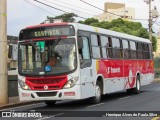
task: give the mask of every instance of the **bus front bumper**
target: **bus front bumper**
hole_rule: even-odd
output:
[[[72,88],[68,89],[54,90],[38,91],[28,90],[24,90],[21,88],[20,87],[18,88],[20,101],[27,101],[29,100],[34,101],[45,100],[43,101],[48,100],[68,100],[81,99],[81,92],[80,85],[76,85]]]

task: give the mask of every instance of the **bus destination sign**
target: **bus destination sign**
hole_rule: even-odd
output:
[[[49,26],[45,27],[41,27],[29,29],[25,29],[20,32],[20,40],[26,39],[39,38],[47,37],[60,36],[74,36],[75,32],[74,27],[70,25],[68,26],[53,26],[47,27]]]

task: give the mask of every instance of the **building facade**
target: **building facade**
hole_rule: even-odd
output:
[[[16,48],[17,50],[16,45],[17,47],[18,37],[14,36],[12,36],[8,35],[7,38],[7,53],[8,51],[7,55],[9,52],[9,48],[10,49],[12,54],[11,55],[11,56],[8,55],[8,60],[7,61],[8,65],[8,69],[11,68],[16,68],[17,66],[17,59],[14,59],[16,58],[12,56],[18,56],[17,51],[13,50]],[[11,46],[13,47],[8,47]]]
[[[99,22],[104,21],[112,21],[113,19],[122,18],[126,20],[131,20],[135,18],[135,9],[133,8],[126,7],[125,4],[119,3],[111,3],[107,2],[104,4],[104,8],[105,12],[103,14],[94,16],[94,18],[99,20]]]

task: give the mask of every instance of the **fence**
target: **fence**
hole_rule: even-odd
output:
[[[160,77],[160,57],[155,57],[154,60],[154,64],[155,74],[155,78]]]

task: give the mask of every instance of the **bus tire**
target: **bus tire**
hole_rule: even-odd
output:
[[[138,75],[136,79],[136,87],[132,89],[132,93],[135,94],[139,94],[141,90],[141,89],[140,76]]]
[[[101,83],[97,81],[95,89],[95,96],[91,98],[91,102],[94,104],[97,104],[101,102],[102,92],[102,87]]]
[[[45,104],[48,106],[54,106],[56,102],[57,101],[45,101]]]
[[[136,78],[136,87],[131,89],[127,89],[127,93],[130,94],[139,94],[141,90],[140,76],[138,75]]]

